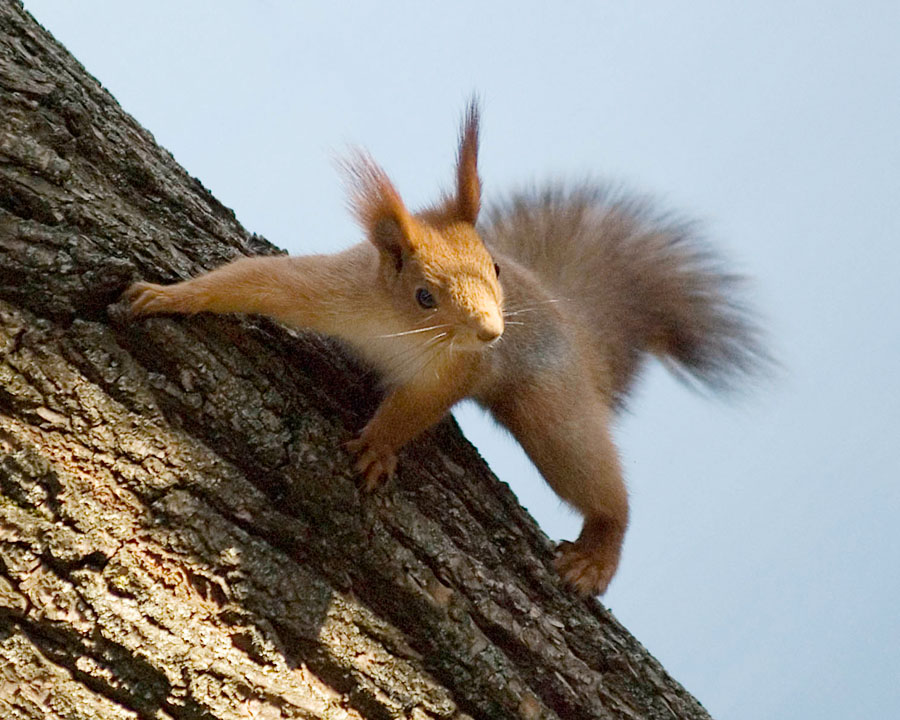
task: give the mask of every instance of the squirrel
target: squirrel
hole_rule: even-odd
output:
[[[388,392],[357,438],[348,443],[365,490],[373,491],[396,472],[398,450],[445,415],[460,400],[472,397],[512,433],[557,495],[582,515],[585,523],[577,541],[560,543],[554,562],[564,581],[581,596],[604,593],[617,569],[629,514],[627,491],[610,427],[646,357],[656,355],[685,379],[696,379],[714,389],[730,387],[735,376],[750,372],[765,355],[753,317],[737,293],[742,277],[723,271],[718,256],[686,226],[653,213],[647,204],[588,183],[573,187],[557,185],[521,193],[487,211],[487,221],[477,226],[481,205],[481,183],[478,172],[479,108],[473,99],[465,111],[460,135],[454,191],[424,210],[410,213],[386,173],[362,150],[345,163],[350,189],[350,205],[367,239],[332,255],[244,257],[193,279],[166,286],[144,282],[133,283],[124,293],[131,315],[253,312],[343,340],[380,374]]]

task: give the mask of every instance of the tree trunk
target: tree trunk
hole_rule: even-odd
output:
[[[402,452],[398,479],[376,496],[362,496],[343,445],[360,428],[378,402],[377,380],[328,341],[259,319],[209,316],[129,322],[116,302],[124,286],[138,278],[172,282],[236,257],[279,251],[239,226],[233,215],[182,169],[16,1],[0,0],[0,660],[0,703],[3,718],[705,718],[709,716],[596,601],[579,601],[561,586],[551,566],[553,546],[448,419]]]

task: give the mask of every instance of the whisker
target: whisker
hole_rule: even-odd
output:
[[[443,328],[449,326],[445,323],[436,325],[404,331],[376,336],[379,338],[387,338],[396,337],[420,333]]]
[[[566,298],[554,298],[534,303],[525,306],[513,308],[508,310],[504,309],[503,316],[511,316],[526,312],[532,311],[542,305],[553,303],[561,302],[566,300]]]
[[[391,359],[392,361],[399,358],[400,361],[394,369],[395,373],[402,374],[406,372],[409,368],[429,354],[434,347],[442,342],[448,334],[446,331],[429,338],[416,348],[414,353],[404,356],[406,349],[402,350],[394,355]],[[416,371],[420,372],[426,368],[430,363],[430,358]]]
[[[418,365],[415,370],[416,373],[423,373],[433,361],[435,356],[431,351],[436,346],[442,342],[444,338],[436,338],[423,347],[417,354],[401,365],[401,367],[404,371],[409,368]]]
[[[399,360],[392,368],[392,374],[400,376],[404,376],[410,368],[414,367],[420,360],[428,354],[429,348],[423,348],[414,354],[407,355]]]
[[[399,371],[419,358],[428,349],[422,351],[422,353],[417,352],[411,355],[409,346],[401,344],[396,347],[395,352],[390,355],[385,360],[390,366],[399,360],[399,364],[392,371]],[[421,333],[451,327],[446,322],[424,327],[415,327],[408,331],[370,336],[372,340],[384,339]],[[424,322],[428,322],[432,318],[425,318],[417,322],[418,326]],[[446,331],[435,336],[439,339],[442,335],[446,335]]]
[[[421,352],[426,351],[434,341],[433,337],[422,340],[424,341],[420,344],[415,346],[411,349],[407,346],[399,346],[389,359],[392,362],[396,360],[404,361],[408,358],[412,357],[414,358],[419,356]]]

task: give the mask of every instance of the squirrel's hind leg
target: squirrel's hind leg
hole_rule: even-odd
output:
[[[518,387],[514,393],[506,393],[503,400],[490,406],[496,418],[510,429],[555,492],[584,516],[584,525],[578,540],[561,544],[555,565],[563,579],[581,595],[603,594],[617,569],[628,518],[628,499],[616,450],[609,433],[609,410],[599,393],[591,390],[589,382],[578,382],[571,378],[566,382],[551,378],[535,378],[525,387]]]

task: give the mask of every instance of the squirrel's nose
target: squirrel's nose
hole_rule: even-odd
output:
[[[498,314],[496,315],[483,317],[476,334],[479,340],[485,343],[489,343],[500,337],[504,329],[503,317]]]
[[[493,328],[484,328],[477,333],[478,339],[485,343],[489,343],[497,339],[501,335],[501,331]]]

